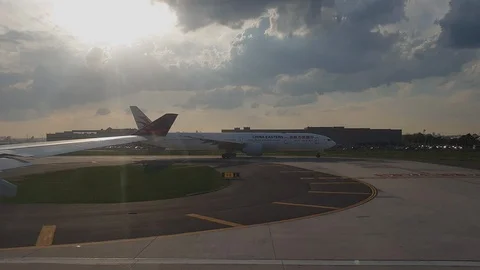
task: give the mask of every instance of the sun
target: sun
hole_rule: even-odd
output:
[[[117,45],[125,45],[150,36],[162,36],[173,30],[177,21],[176,16],[165,3],[154,3],[150,0],[53,0],[52,20],[54,24],[73,35],[80,41],[92,44]]]

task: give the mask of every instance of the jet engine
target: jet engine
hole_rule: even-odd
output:
[[[263,148],[262,144],[256,143],[250,143],[252,144],[247,144],[242,150],[243,153],[250,156],[261,156],[263,153]]]

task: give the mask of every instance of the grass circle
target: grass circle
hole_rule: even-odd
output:
[[[11,203],[116,203],[158,200],[174,198],[217,190],[229,184],[221,177],[221,173],[208,166],[169,166],[161,168],[151,168],[147,169],[140,165],[129,164],[120,166],[107,166],[89,167],[24,176],[20,179],[13,179],[18,188],[17,196],[13,198],[1,198],[0,202]]]

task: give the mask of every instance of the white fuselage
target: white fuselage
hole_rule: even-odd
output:
[[[176,133],[169,133],[164,137],[148,137],[146,143],[162,147],[168,150],[180,150],[193,151],[198,150],[215,151],[223,148],[217,143],[213,143],[208,140],[226,142],[246,145],[253,144],[257,145],[261,144],[263,152],[272,151],[321,151],[335,146],[335,142],[328,137],[316,134],[308,133],[269,133],[247,132],[210,133],[194,133],[178,132]]]

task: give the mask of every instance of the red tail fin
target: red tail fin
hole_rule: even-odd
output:
[[[178,114],[171,113],[167,113],[162,116],[144,127],[143,128],[138,130],[134,135],[138,135],[142,136],[149,135],[162,136],[166,136],[168,133],[171,127],[175,121],[178,115]]]

